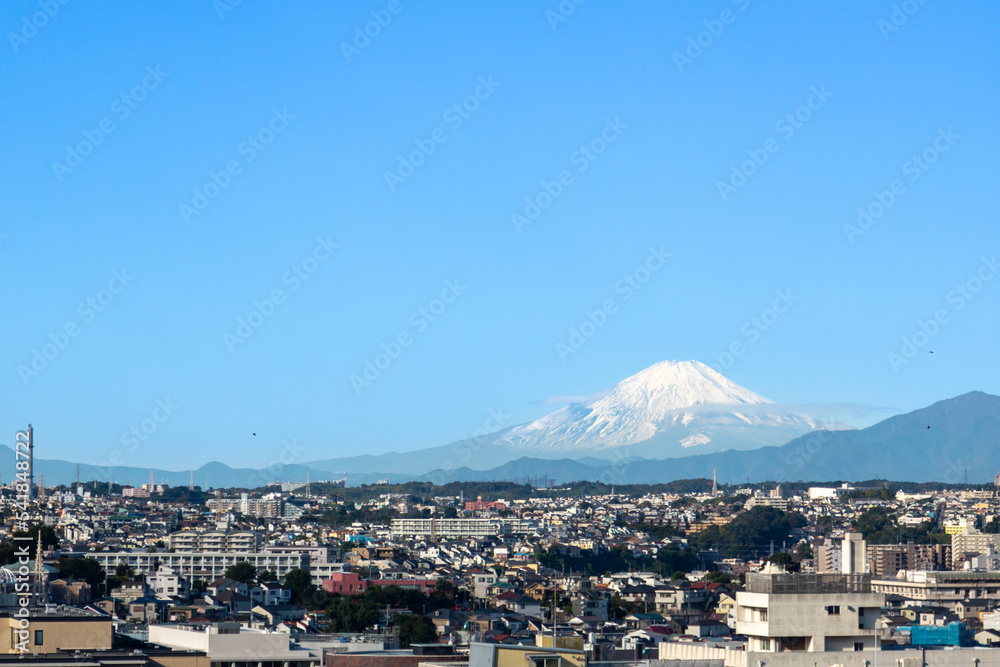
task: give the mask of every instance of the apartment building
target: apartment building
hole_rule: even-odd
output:
[[[867,545],[867,556],[870,572],[876,579],[895,577],[900,570],[945,570],[950,568],[952,561],[950,545],[936,544],[908,544],[904,545]]]
[[[951,543],[952,566],[954,567],[959,559],[964,555],[983,554],[987,552],[991,543],[995,551],[1000,551],[1000,534],[989,534],[980,532],[966,523],[959,532],[952,534]]]
[[[107,571],[114,572],[119,563],[131,566],[136,574],[142,575],[151,574],[162,566],[168,567],[176,573],[192,581],[199,579],[210,581],[222,577],[228,567],[242,561],[247,561],[259,570],[267,569],[274,572],[280,580],[291,570],[302,568],[310,570],[310,560],[308,552],[282,553],[270,553],[265,550],[261,552],[253,551],[246,552],[234,551],[219,552],[205,551],[146,552],[140,551],[85,552],[71,555],[93,558]]]
[[[497,535],[500,531],[500,523],[487,519],[457,519],[393,519],[391,526],[391,533],[393,537],[424,537],[430,539],[459,539],[469,537],[483,538]]]
[[[284,501],[276,499],[249,498],[248,494],[244,493],[240,498],[225,498],[211,499],[206,502],[208,508],[218,513],[223,513],[229,511],[237,512],[243,515],[248,516],[271,518],[279,518],[283,516]]]
[[[1000,572],[970,571],[906,571],[905,575],[900,575],[895,578],[872,580],[872,590],[880,593],[901,595],[913,600],[934,602],[951,605],[961,601],[981,599],[1000,600]]]
[[[203,531],[185,530],[173,533],[167,536],[167,543],[169,547],[179,551],[244,552],[257,551],[261,543],[261,535],[253,531],[233,531],[211,530]]]
[[[747,651],[763,653],[853,651],[877,650],[879,645],[876,624],[885,600],[884,594],[873,592],[869,574],[790,574],[775,568],[767,568],[764,572],[747,574],[745,590],[736,594],[736,633],[748,636]]]

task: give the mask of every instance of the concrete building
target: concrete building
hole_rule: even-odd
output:
[[[814,560],[816,572],[824,574],[829,573],[841,573],[841,561],[842,551],[841,546],[828,537],[814,547]]]
[[[989,534],[980,532],[966,523],[960,531],[952,535],[951,551],[952,557],[952,567],[956,566],[957,561],[963,556],[987,553],[990,544],[995,550],[1000,551],[1000,534]]]
[[[744,509],[748,510],[758,506],[771,507],[784,511],[788,510],[790,506],[790,500],[778,496],[753,496],[744,503]]]
[[[868,570],[866,562],[867,558],[866,543],[861,533],[846,533],[842,541],[841,546],[842,553],[841,558],[841,572],[845,574],[865,574]]]
[[[748,636],[747,650],[754,652],[807,652],[876,650],[879,645],[876,626],[885,598],[883,594],[872,592],[869,576],[864,574],[832,574],[798,575],[770,568],[762,572],[748,574],[746,578],[747,591],[737,592],[736,633]]]
[[[470,647],[468,667],[583,667],[586,663],[586,655],[583,650],[515,645],[473,643]]]
[[[26,639],[27,653],[45,654],[81,650],[110,650],[112,646],[112,618],[98,613],[60,605],[47,605],[43,607],[27,607],[28,615],[22,618],[18,616],[20,609],[0,612],[0,637],[5,638],[0,643],[0,654],[18,654],[16,644]],[[20,637],[17,633],[21,630],[27,630],[26,637]],[[21,621],[27,619],[26,629]]]
[[[167,566],[179,575],[191,581],[198,579],[209,581],[222,577],[228,567],[242,561],[247,561],[259,570],[265,569],[273,571],[280,580],[291,570],[301,568],[310,569],[310,561],[308,553],[301,552],[292,554],[260,552],[215,552],[185,551],[148,553],[144,551],[119,551],[117,552],[89,552],[72,554],[96,559],[105,571],[114,572],[118,564],[125,564],[131,566],[136,574],[147,575],[162,566]]]
[[[424,537],[432,540],[439,539],[459,539],[469,537],[476,537],[483,538],[497,535],[500,531],[500,523],[487,519],[393,519],[391,526],[391,533],[393,537]]]
[[[174,597],[186,597],[190,589],[190,582],[168,566],[162,565],[155,573],[146,575],[146,583],[149,587],[154,595],[159,598]]]
[[[900,571],[895,578],[872,580],[872,590],[879,593],[900,595],[913,600],[934,602],[951,605],[964,600],[981,599],[1000,600],[1000,572],[958,571]]]
[[[291,648],[288,634],[277,633],[241,628],[238,623],[216,623],[206,627],[181,624],[150,625],[148,642],[170,648],[205,652],[212,667],[316,667],[320,661],[320,655],[316,652]]]
[[[253,531],[224,531],[220,530],[204,531],[185,530],[173,533],[167,536],[167,543],[169,547],[179,551],[248,552],[257,551],[261,544],[260,534]]]
[[[869,570],[874,579],[895,577],[900,570],[944,570],[951,567],[951,546],[940,544],[907,544],[905,545],[867,545],[867,553]]]
[[[828,500],[832,501],[837,499],[844,494],[855,489],[846,483],[843,483],[841,487],[809,487],[807,493],[810,500]]]
[[[466,511],[501,511],[506,509],[506,503],[499,501],[483,501],[481,496],[475,501],[467,501],[465,504]]]
[[[269,500],[249,497],[245,492],[240,498],[228,498],[210,499],[205,503],[209,509],[219,513],[230,511],[237,512],[245,516],[276,518],[281,518],[284,504],[282,500],[275,499]]]

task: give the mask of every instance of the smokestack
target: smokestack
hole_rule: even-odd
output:
[[[34,478],[33,459],[33,428],[30,422],[27,431],[28,466],[28,500],[35,500]]]

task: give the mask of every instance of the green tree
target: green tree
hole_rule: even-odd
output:
[[[746,558],[760,555],[771,542],[780,543],[789,539],[793,530],[806,524],[805,517],[795,512],[784,512],[772,507],[758,506],[736,516],[730,523],[722,526],[713,525],[693,535],[688,544],[698,549],[713,549],[721,551],[725,556]]]
[[[75,557],[71,558],[63,557],[58,560],[55,566],[59,571],[62,578],[80,580],[86,581],[90,585],[92,590],[96,591],[105,578],[105,572],[96,559],[91,558]]]
[[[437,607],[451,607],[457,592],[454,584],[446,579],[437,579],[434,590],[431,595]]]
[[[311,576],[308,570],[297,568],[289,571],[285,576],[283,584],[291,590],[293,603],[300,604],[311,595],[313,587],[311,583]]]
[[[27,531],[14,531],[13,537],[23,537],[27,536],[31,537],[31,541],[30,551],[33,559],[37,546],[38,535],[41,534],[42,546],[44,551],[50,548],[58,548],[59,544],[59,540],[55,533],[54,529],[49,526],[38,525],[30,527]]]
[[[258,573],[257,578],[257,583],[261,584],[274,581],[277,581],[277,576],[272,570],[263,569]]]
[[[257,569],[249,562],[244,560],[236,563],[228,567],[224,572],[224,576],[230,579],[244,583],[248,585],[252,585],[256,579],[257,573]]]
[[[787,572],[798,572],[800,568],[799,563],[794,561],[790,553],[784,552],[779,552],[769,557],[768,562],[782,566]]]
[[[392,625],[398,627],[401,647],[408,648],[413,644],[437,642],[437,633],[433,622],[427,616],[411,613],[396,615],[392,621]]]

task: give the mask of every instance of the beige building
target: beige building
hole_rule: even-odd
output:
[[[112,646],[112,617],[75,608],[58,605],[48,605],[44,607],[28,607],[28,616],[18,617],[19,609],[0,612],[0,636],[2,640],[1,654],[19,653],[18,645],[26,638],[27,653],[47,654],[51,653],[94,650],[110,650]],[[27,637],[18,634],[27,630]],[[27,620],[27,627],[24,626],[23,620]]]
[[[875,579],[895,577],[900,570],[941,570],[950,569],[952,560],[951,555],[951,546],[942,544],[908,544],[904,545],[867,545],[867,555],[870,572]]]
[[[953,568],[957,559],[964,554],[982,554],[987,552],[988,545],[992,544],[996,551],[1000,551],[1000,534],[992,534],[982,533],[967,524],[962,527],[961,531],[952,535],[951,552],[953,561],[952,562]]]
[[[515,645],[473,643],[470,647],[468,667],[585,667],[586,657],[584,651],[565,648],[555,648]]]

